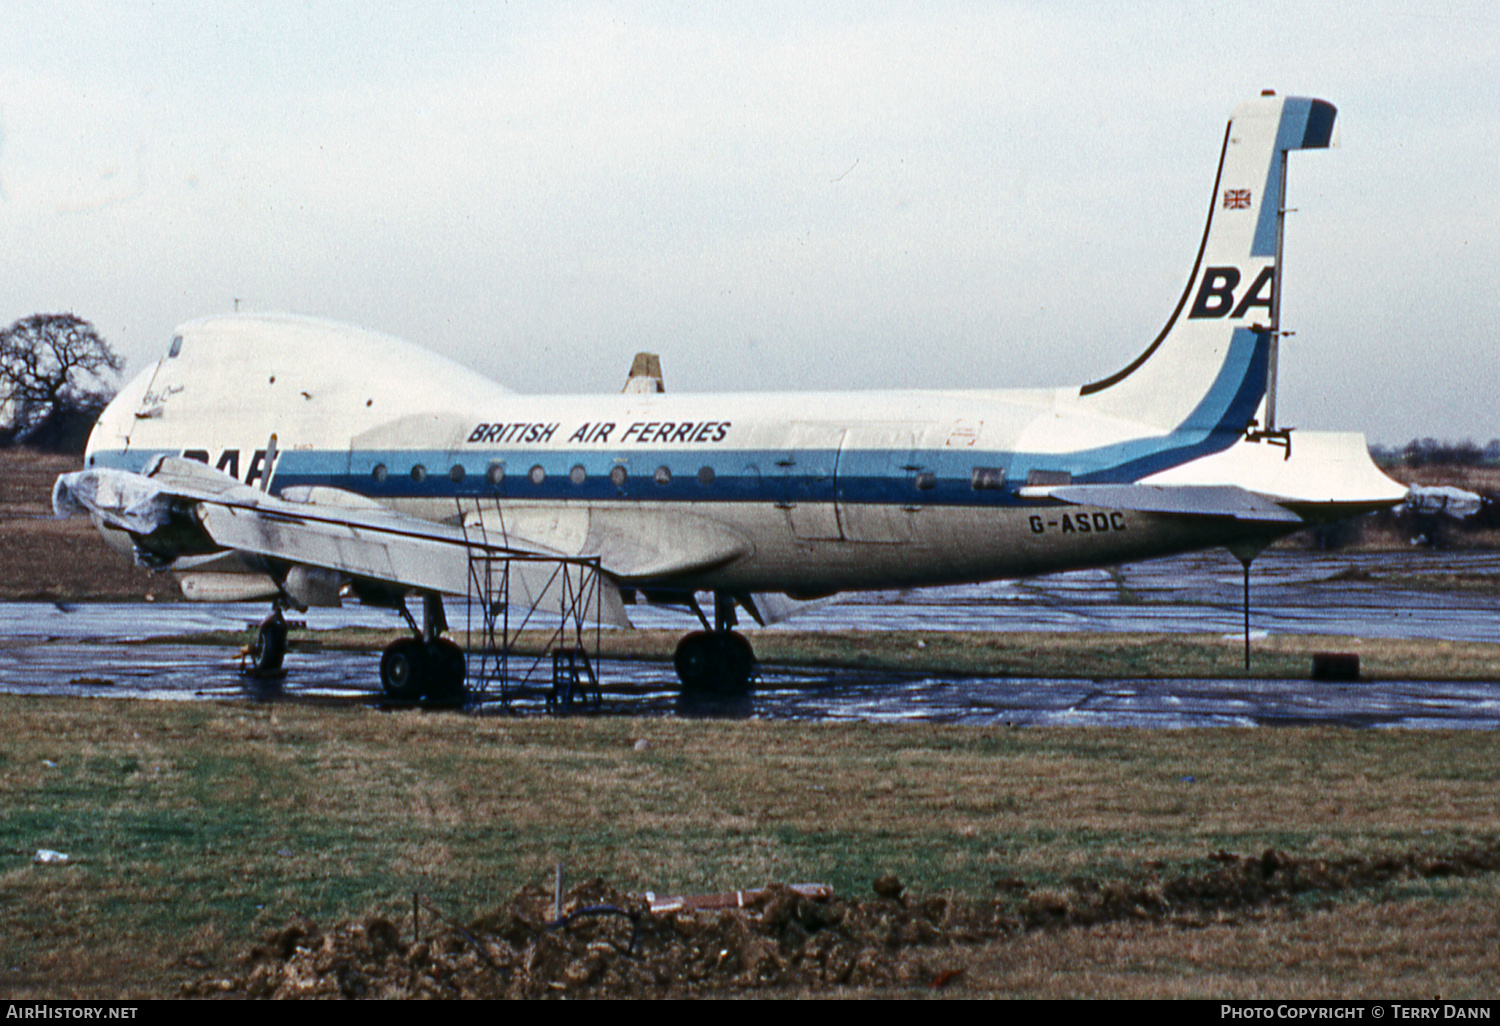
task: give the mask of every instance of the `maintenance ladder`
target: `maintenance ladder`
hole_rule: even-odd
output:
[[[482,500],[476,498],[467,510],[462,500],[457,501],[468,550],[467,639],[466,682],[474,705],[496,699],[508,709],[513,700],[542,697],[551,712],[566,712],[574,703],[601,704],[602,694],[598,670],[601,633],[597,612],[602,603],[600,558],[537,554],[509,548],[497,496],[492,517],[502,527],[497,534],[486,528]],[[468,523],[470,510],[481,514],[473,528]],[[592,626],[588,622],[590,609],[597,611]],[[545,666],[550,661],[550,680]]]

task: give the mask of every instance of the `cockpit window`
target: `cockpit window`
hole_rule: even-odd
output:
[[[182,336],[178,335],[173,337],[169,350],[168,358],[176,358],[180,353],[183,341]]]

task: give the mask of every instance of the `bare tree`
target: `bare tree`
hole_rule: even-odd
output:
[[[96,417],[115,392],[111,380],[123,367],[123,361],[88,322],[70,314],[32,314],[0,332],[0,441],[34,440],[39,434],[58,438],[78,433],[69,428],[81,419]]]

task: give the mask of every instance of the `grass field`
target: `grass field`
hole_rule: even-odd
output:
[[[1269,849],[1303,860],[1386,859],[1483,849],[1500,864],[1497,738],[1482,732],[1000,730],[959,727],[609,719],[515,720],[338,707],[1,698],[0,793],[0,997],[174,995],[184,982],[234,967],[236,955],[297,914],[325,923],[377,914],[408,924],[413,889],[467,920],[527,885],[548,885],[560,860],[574,879],[599,876],[625,891],[721,891],[779,881],[825,880],[842,896],[867,897],[874,878],[894,873],[916,893],[973,903],[1076,902],[1107,888],[1211,871],[1219,851],[1256,856]],[[1181,918],[1115,918],[942,946],[941,957],[963,971],[948,993],[1037,995],[1494,995],[1500,987],[1497,875],[1429,873],[1316,886],[1272,904],[1209,905]],[[33,865],[39,848],[68,852],[71,865]]]
[[[559,861],[574,880],[598,876],[624,891],[720,891],[778,881],[824,880],[845,900],[868,901],[875,878],[896,875],[919,897],[936,896],[1006,929],[939,932],[921,950],[958,996],[1491,997],[1500,992],[1500,799],[1500,740],[1491,734],[1288,729],[1157,732],[616,719],[521,720],[282,703],[191,704],[0,697],[0,998],[173,996],[208,977],[237,978],[245,952],[294,917],[358,924],[382,915],[409,932],[413,890],[466,921],[549,881]],[[1046,677],[1237,676],[1244,657],[1238,641],[1214,636],[882,632],[880,647],[855,632],[757,634],[764,662]],[[49,484],[77,460],[14,451],[0,456],[0,598],[172,598],[176,585],[108,551],[86,520],[46,520]],[[1304,678],[1313,651],[1358,651],[1367,679],[1500,679],[1500,646],[1286,636],[1255,642],[1253,675]],[[646,631],[606,635],[605,655],[665,659],[677,635]],[[383,647],[390,632],[298,634],[296,646]],[[926,974],[811,992],[928,994]],[[1274,887],[1224,888],[1202,882],[1275,864]],[[1494,592],[1493,578],[1403,582],[1407,586]],[[68,865],[33,864],[41,848],[68,852]],[[1375,541],[1406,546],[1393,529]]]
[[[55,477],[81,468],[81,457],[40,453],[22,449],[0,449],[0,600],[31,599],[55,600],[84,598],[105,600],[181,598],[180,590],[171,576],[152,573],[133,565],[129,559],[109,549],[87,517],[54,520],[50,497]]]

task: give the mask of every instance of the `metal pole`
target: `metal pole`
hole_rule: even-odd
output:
[[[1244,666],[1246,674],[1250,673],[1251,663],[1250,632],[1250,561],[1246,560],[1243,564],[1243,597],[1244,619]]]

